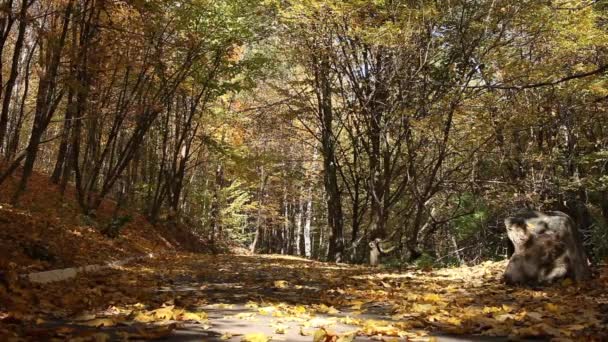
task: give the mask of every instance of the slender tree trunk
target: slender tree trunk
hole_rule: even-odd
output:
[[[283,224],[282,228],[280,232],[280,254],[284,255],[288,253],[287,245],[289,240],[289,235],[288,233],[290,228],[289,211],[289,205],[287,195],[287,190],[285,187],[283,190]]]
[[[309,195],[307,199],[305,215],[305,220],[303,232],[304,244],[304,253],[307,258],[310,258],[312,255],[311,230],[311,226],[313,214],[312,199],[312,185],[309,190]]]
[[[16,157],[15,156],[19,147],[21,131],[25,117],[25,109],[30,87],[30,73],[32,60],[38,44],[36,40],[32,45],[28,56],[25,63],[25,71],[22,75],[23,83],[23,92],[17,117],[16,117],[11,129],[12,133],[10,134],[7,149],[5,156],[5,160],[9,161]]]
[[[258,207],[256,223],[256,229],[255,233],[254,238],[250,246],[250,250],[253,254],[258,250],[261,239],[261,232],[263,228],[262,226],[264,222],[263,215],[263,208],[265,192],[266,184],[268,177],[266,174],[263,165],[260,168],[260,185],[258,193]]]
[[[223,174],[221,161],[218,161],[218,165],[216,165],[214,174],[213,189],[213,196],[211,205],[210,236],[210,241],[212,248],[216,248],[215,247],[216,236],[221,239],[221,229],[222,225],[221,218],[221,202],[221,193],[220,195],[221,188],[222,172]]]
[[[66,37],[71,16],[73,3],[71,0],[66,6],[64,13],[59,39],[57,45],[47,46],[50,50],[49,58],[44,75],[40,80],[34,120],[29,142],[26,152],[26,156],[22,175],[18,187],[13,196],[12,202],[17,203],[20,196],[25,190],[30,177],[33,171],[34,164],[39,150],[39,146],[41,139],[49,124],[63,95],[63,91],[56,92],[57,79],[62,52],[65,45]]]
[[[0,17],[0,56],[3,56],[4,48],[15,21],[15,17],[13,15],[13,0],[2,0],[0,3],[0,7],[8,9]],[[0,72],[0,96],[2,95],[4,82],[3,78],[3,74],[4,73]],[[0,71],[4,70],[4,60],[0,57]],[[24,2],[27,0],[23,0]]]
[[[298,201],[297,212],[295,216],[295,248],[294,253],[297,255],[304,255],[304,250],[303,246],[304,238],[303,224],[304,218],[304,206],[303,195],[302,193],[304,189],[302,186],[299,197]]]
[[[26,19],[28,7],[33,3],[27,0],[22,0],[22,3],[19,15],[20,22],[18,28],[18,32],[14,47],[13,55],[9,78],[8,79],[5,87],[0,115],[0,148],[4,145],[5,141],[8,122],[8,118],[10,103],[11,102],[13,89],[17,78],[19,67],[19,61],[21,56],[21,52],[24,44],[25,34],[27,26],[27,21]]]
[[[62,129],[61,137],[61,141],[59,146],[58,153],[53,172],[51,176],[51,181],[56,184],[60,183],[62,173],[65,169],[65,165],[67,160],[70,134],[70,130],[72,123],[73,115],[72,117],[73,108],[73,90],[70,88],[68,91],[68,95],[64,121]]]

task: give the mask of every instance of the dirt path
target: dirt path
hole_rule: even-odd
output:
[[[0,336],[17,336],[29,340],[81,338],[80,340],[162,339],[172,341],[241,341],[249,338],[256,342],[270,337],[274,341],[312,341],[315,333],[327,331],[327,340],[354,333],[356,341],[386,340],[428,340],[436,336],[438,341],[500,341],[507,336],[544,338],[557,337],[575,339],[580,337],[603,338],[606,331],[605,306],[608,296],[597,287],[606,284],[606,277],[601,277],[584,289],[568,283],[546,290],[505,288],[495,280],[504,264],[490,263],[473,268],[463,268],[430,272],[393,272],[365,267],[322,263],[296,258],[269,256],[244,256],[172,255],[77,278],[77,280],[41,285],[13,283],[6,294],[10,301],[0,308]]]

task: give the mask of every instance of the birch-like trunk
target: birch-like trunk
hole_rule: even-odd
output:
[[[302,241],[304,236],[303,227],[303,217],[304,205],[302,193],[300,193],[297,212],[295,219],[296,229],[295,244],[295,248],[294,252],[298,255],[303,255]]]
[[[311,233],[312,211],[312,186],[309,192],[309,196],[307,200],[305,215],[306,216],[305,221],[303,232],[304,240],[304,251],[306,258],[310,258],[312,254]]]

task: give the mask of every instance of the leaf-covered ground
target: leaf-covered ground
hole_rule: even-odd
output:
[[[75,188],[68,186],[63,196],[60,191],[59,186],[51,183],[46,175],[35,172],[26,191],[22,197],[17,207],[8,204],[18,183],[18,177],[9,178],[0,188],[0,271],[12,270],[22,273],[93,264],[100,264],[159,251],[180,250],[198,251],[206,249],[205,243],[182,227],[171,226],[171,229],[150,224],[143,216],[135,213],[119,211],[118,216],[128,215],[130,219],[120,230],[118,238],[110,238],[100,233],[111,221],[116,209],[116,203],[111,200],[103,200],[94,217],[83,216],[75,198]]]
[[[502,285],[497,280],[505,266],[504,262],[432,271],[393,271],[360,266],[338,265],[280,256],[258,256],[171,254],[127,266],[81,276],[72,280],[42,285],[29,284],[9,274],[0,288],[0,341],[11,338],[29,340],[70,339],[81,341],[164,338],[177,341],[282,341],[415,340],[444,339],[444,335],[459,336],[471,341],[473,335],[570,340],[608,340],[608,271],[602,268],[599,276],[589,284],[577,285],[567,282],[546,289],[512,288]]]

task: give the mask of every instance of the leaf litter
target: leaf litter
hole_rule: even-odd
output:
[[[81,340],[103,340],[104,336],[87,328],[111,329],[113,336],[128,339],[155,339],[168,336],[188,324],[200,325],[205,330],[214,328],[214,323],[206,311],[214,309],[232,311],[230,318],[249,322],[254,325],[266,325],[272,334],[259,331],[238,332],[223,332],[223,338],[229,340],[254,341],[285,340],[285,334],[291,330],[313,341],[348,342],[358,334],[388,341],[393,339],[432,340],[432,333],[463,335],[507,336],[513,339],[532,337],[565,340],[603,340],[607,337],[608,273],[604,267],[597,278],[586,284],[566,282],[545,288],[514,288],[503,285],[498,281],[505,262],[487,262],[477,266],[424,271],[414,270],[395,272],[380,268],[322,263],[292,257],[262,256],[209,255],[174,253],[76,278],[68,281],[39,285],[30,284],[19,278],[12,278],[0,291],[2,302],[0,309],[0,337],[31,339],[55,338]],[[338,333],[334,329],[338,324],[352,327],[350,331]]]

